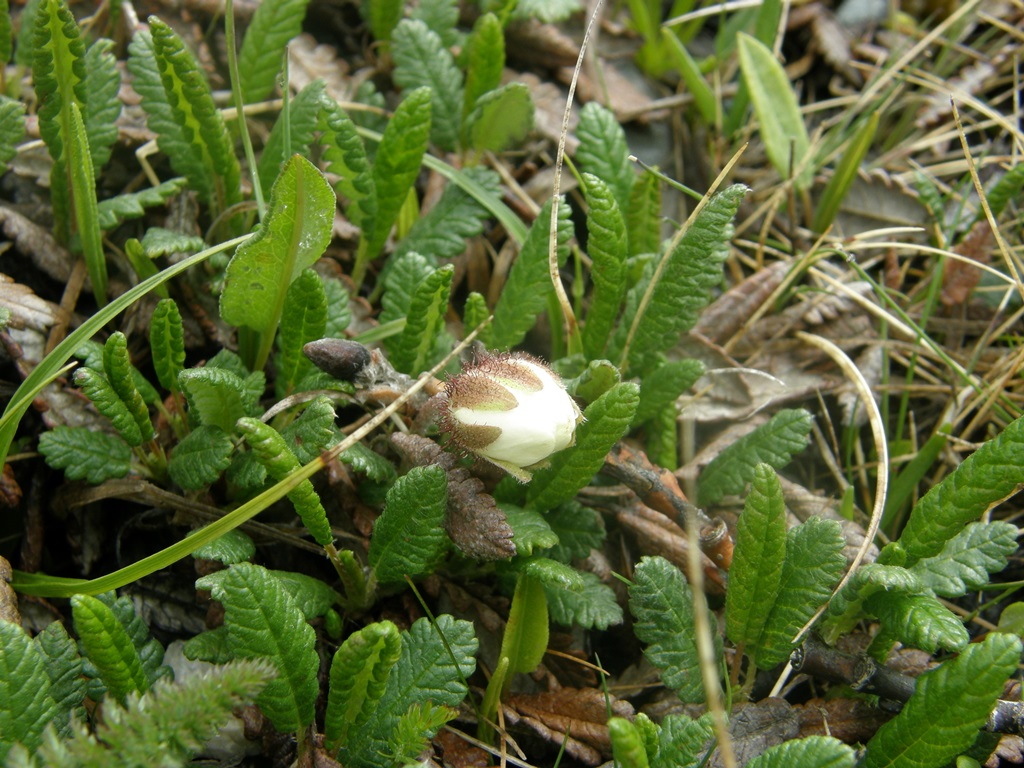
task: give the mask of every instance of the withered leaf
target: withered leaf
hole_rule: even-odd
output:
[[[940,298],[944,306],[949,307],[961,305],[967,302],[982,276],[982,270],[962,260],[947,259],[945,263],[942,289]],[[989,247],[992,237],[992,230],[987,219],[982,218],[976,222],[960,244],[955,247],[955,252],[966,259],[982,264],[987,264],[992,260]]]
[[[730,717],[729,732],[732,738],[737,764],[743,765],[769,748],[794,738],[798,735],[800,728],[799,716],[785,700],[777,698],[768,698],[756,703],[741,704],[735,709]],[[710,763],[714,766],[722,765],[720,753],[716,751]]]
[[[847,743],[855,744],[868,741],[882,724],[891,718],[891,713],[887,713],[875,706],[863,700],[842,698],[814,699],[796,707],[800,722],[800,738],[815,735],[830,735]]]

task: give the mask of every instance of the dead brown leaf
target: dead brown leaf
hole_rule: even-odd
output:
[[[854,744],[866,742],[873,736],[880,726],[890,719],[891,715],[864,700],[858,699],[835,698],[831,699],[814,699],[795,707],[800,721],[800,738],[815,735],[830,735],[846,743]]]
[[[15,477],[12,466],[6,462],[3,467],[2,475],[0,475],[0,504],[11,508],[15,508],[20,504],[22,497],[22,490]]]
[[[0,620],[8,621],[14,624],[20,625],[21,621],[18,605],[17,596],[9,584],[12,574],[12,569],[10,564],[4,557],[0,556]]]
[[[967,302],[982,276],[982,271],[971,264],[958,259],[947,259],[944,266],[943,283],[940,299],[945,307],[960,306]],[[955,252],[968,260],[987,265],[991,260],[990,246],[992,239],[992,230],[987,218],[982,218],[975,223],[963,240],[954,248]]]
[[[735,708],[730,716],[729,731],[738,765],[744,765],[770,747],[777,745],[794,738],[799,734],[800,724],[798,715],[786,700],[776,698],[768,698],[756,703],[741,704]],[[716,750],[711,761],[711,766],[722,766],[721,753]]]

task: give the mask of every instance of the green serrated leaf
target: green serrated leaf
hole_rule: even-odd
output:
[[[757,117],[766,152],[780,177],[788,179],[799,170],[795,180],[797,189],[806,190],[813,181],[815,167],[805,161],[810,150],[810,144],[805,123],[787,74],[773,52],[762,42],[744,33],[739,33],[737,41],[740,68]]]
[[[445,46],[449,48],[462,43],[462,35],[457,28],[460,12],[458,0],[422,0],[412,9],[410,17],[424,22],[429,28],[440,36]]]
[[[260,462],[275,481],[280,482],[299,469],[300,465],[284,439],[273,427],[253,418],[246,417],[238,420],[237,427],[245,438]],[[286,495],[295,508],[298,515],[317,543],[325,547],[333,543],[334,536],[324,508],[311,482],[307,479]]]
[[[194,551],[191,555],[197,559],[214,560],[224,565],[230,565],[235,563],[249,561],[255,554],[255,545],[252,539],[242,531],[235,529],[229,531],[216,539]]]
[[[406,251],[390,259],[387,273],[383,276],[384,292],[381,300],[382,310],[380,316],[380,323],[388,323],[408,316],[417,289],[436,269],[436,262],[421,253],[413,251]]]
[[[357,443],[345,451],[338,457],[354,471],[365,476],[372,481],[383,484],[389,484],[396,478],[396,471],[393,465],[382,456],[368,448],[361,443]]]
[[[959,618],[934,597],[926,595],[915,595],[898,592],[877,592],[865,600],[864,609],[878,618],[887,637],[894,637],[905,645],[932,653],[942,649],[956,652],[961,650],[968,644],[970,637]]]
[[[627,286],[626,260],[628,253],[626,226],[611,186],[592,174],[586,173],[582,176],[588,209],[587,213],[588,251],[592,261],[591,274],[593,290],[583,330],[583,348],[588,361],[602,357],[619,314]]]
[[[856,762],[856,750],[831,736],[811,736],[805,738],[792,740],[769,748],[748,763],[746,768],[853,768]]]
[[[122,627],[138,653],[143,672],[150,686],[159,679],[174,675],[170,667],[163,665],[164,649],[160,642],[152,637],[146,621],[137,613],[134,602],[127,596],[118,597],[112,592],[104,592],[95,596],[112,611],[111,612]],[[91,660],[87,657],[83,660],[84,674],[96,677],[95,671],[91,669]],[[91,697],[97,697],[90,692]]]
[[[644,377],[660,363],[660,355],[673,347],[682,333],[692,328],[701,312],[710,300],[710,291],[722,281],[722,265],[728,255],[733,228],[732,221],[747,188],[742,185],[733,185],[710,199],[670,253],[665,256],[664,268],[652,291],[650,301],[639,320],[620,324],[609,348],[613,360],[626,353],[626,342],[630,333],[634,333],[626,360],[629,374]],[[628,293],[624,317],[634,319],[640,308],[641,298],[648,289],[654,271],[653,270]]]
[[[271,188],[286,160],[294,154],[308,156],[320,118],[326,86],[325,82],[319,78],[310,82],[289,100],[287,116],[283,113],[278,117],[266,141],[257,165],[257,170],[263,189]],[[290,135],[290,146],[284,146],[286,117],[289,125]]]
[[[536,579],[546,586],[578,592],[582,592],[584,586],[581,576],[581,572],[571,566],[547,557],[535,556],[517,558],[511,562],[513,570]]]
[[[38,449],[50,467],[63,470],[69,480],[86,480],[89,484],[97,485],[107,480],[126,476],[130,471],[131,449],[122,439],[84,427],[71,427],[59,426],[40,435]]]
[[[150,344],[153,366],[159,382],[169,392],[178,392],[178,376],[184,368],[185,354],[183,326],[180,313],[175,302],[169,298],[160,301],[154,309],[150,322]]]
[[[594,100],[585,105],[580,112],[580,117],[576,132],[579,142],[575,157],[580,170],[591,174],[602,180],[610,190],[620,212],[628,209],[631,193],[636,177],[624,131],[614,113]]]
[[[309,403],[300,416],[280,431],[282,436],[300,464],[305,464],[312,460],[339,438],[334,422],[335,416],[333,403],[328,396],[320,396]]]
[[[803,409],[787,409],[778,412],[771,420],[739,439],[720,453],[701,473],[698,504],[702,506],[713,504],[726,495],[740,493],[753,476],[757,464],[766,463],[777,469],[784,467],[793,456],[806,448],[813,421],[811,414]]]
[[[0,761],[5,761],[8,752],[16,741],[33,750],[41,744],[44,729],[57,714],[57,706],[50,694],[51,683],[46,668],[47,659],[19,625],[0,618],[0,735]]]
[[[1007,678],[1015,672],[1021,653],[1021,642],[1018,638],[992,632],[983,642],[969,645],[959,656],[922,675],[917,679],[914,693],[899,715],[881,727],[868,744],[863,764],[867,768],[903,768],[907,766],[943,766],[972,744],[1000,695]]]
[[[200,660],[215,664],[224,664],[234,660],[234,655],[229,647],[228,627],[223,625],[214,629],[205,631],[188,639],[185,643],[183,651],[187,659],[194,660]]]
[[[914,507],[899,540],[900,545],[906,553],[908,566],[913,565],[917,560],[939,554],[948,541],[958,534],[966,524],[978,518],[996,504],[1016,493],[1024,484],[1024,463],[1020,460],[1024,452],[1024,416],[1009,424],[1000,435],[983,445],[927,493]]]
[[[736,526],[734,559],[729,574],[729,588],[726,595],[726,636],[752,656],[756,655],[755,645],[759,639],[782,586],[783,568],[786,552],[786,510],[781,485],[775,472],[769,465],[759,464],[755,468],[749,492]]]
[[[10,16],[8,0],[0,0],[0,63],[6,65],[10,62],[13,51],[13,29]]]
[[[25,106],[21,103],[0,94],[0,170],[6,170],[8,163],[17,155],[17,147],[25,137]]]
[[[462,118],[464,125],[466,118],[481,96],[500,87],[505,61],[505,43],[503,26],[497,16],[492,13],[485,13],[478,18],[466,44],[466,77]]]
[[[415,705],[431,704],[456,708],[469,692],[465,681],[475,670],[475,656],[478,645],[471,623],[453,618],[445,614],[437,617],[435,625],[426,619],[418,619],[409,630],[401,633],[402,647],[399,659],[387,681],[385,693],[362,729],[359,741],[342,750],[340,760],[344,765],[359,768],[380,765],[380,754],[386,751],[402,715]]]
[[[73,379],[76,385],[80,387],[98,411],[109,420],[123,440],[132,446],[142,445],[143,439],[139,426],[128,407],[118,396],[116,392],[104,376],[90,368],[83,367],[76,370]]]
[[[607,630],[610,626],[622,623],[623,611],[612,588],[605,584],[593,573],[583,571],[579,573],[583,586],[582,591],[562,589],[548,585],[544,586],[551,620],[566,627],[578,626],[587,629]]]
[[[306,159],[296,154],[286,164],[273,187],[267,213],[256,235],[238,248],[226,269],[224,288],[220,298],[220,314],[229,323],[251,329],[259,336],[259,348],[245,350],[250,370],[260,370],[267,358],[291,283],[323,254],[330,240],[336,203],[335,195],[322,173]]]
[[[126,220],[135,219],[144,216],[147,208],[163,205],[169,198],[179,194],[186,184],[186,178],[176,178],[163,182],[159,186],[147,188],[139,192],[123,194],[98,202],[97,211],[99,226],[104,230],[114,229]],[[201,246],[194,251],[202,250]]]
[[[1009,558],[1017,549],[1017,538],[1020,532],[1016,526],[1002,521],[993,521],[985,523],[971,523],[946,543],[941,552],[937,555],[919,560],[909,570],[919,578],[923,586],[943,597],[957,597],[984,586],[989,582],[989,574],[998,572],[1005,568]]]
[[[202,239],[196,236],[170,230],[160,227],[149,227],[142,238],[141,243],[148,258],[153,259],[175,253],[193,253],[203,249],[204,243]]]
[[[629,589],[629,606],[636,620],[634,630],[637,637],[647,645],[643,653],[651,663],[660,670],[665,684],[676,691],[685,703],[701,703],[705,698],[696,643],[691,589],[679,570],[664,558],[644,556],[636,568],[634,574],[634,583]]]
[[[405,90],[427,87],[433,92],[433,109],[430,134],[431,140],[446,151],[454,150],[458,141],[460,124],[463,108],[463,78],[450,51],[446,48],[440,36],[420,20],[403,19],[395,28],[392,34],[392,52],[395,62],[394,81]]]
[[[358,731],[369,718],[386,689],[388,678],[401,653],[401,638],[397,628],[390,620],[373,623],[351,634],[335,653],[330,670],[330,684],[325,717],[325,742],[328,749],[336,751],[348,743],[350,734]]]
[[[384,511],[375,523],[368,559],[380,583],[402,583],[406,576],[414,578],[431,573],[446,555],[448,548],[448,539],[444,529],[448,496],[447,475],[440,466],[432,465],[425,467],[416,467],[396,481],[387,494]]]
[[[543,515],[535,510],[522,508],[516,505],[506,503],[501,505],[501,509],[505,514],[507,522],[512,529],[516,553],[521,556],[528,557],[532,555],[535,549],[545,549],[555,546],[558,542],[558,538]]]
[[[188,369],[181,372],[178,377],[178,383],[186,398],[190,414],[201,425],[218,427],[227,434],[234,434],[237,421],[248,414],[248,398],[243,379],[231,371],[217,367],[213,367],[208,363],[205,367]]]
[[[405,327],[399,335],[388,339],[387,346],[392,364],[399,371],[415,375],[432,366],[438,357],[434,353],[438,346],[437,341],[444,328],[445,319],[455,266],[449,264],[431,273],[417,287],[410,303]]]
[[[382,42],[390,41],[393,30],[402,17],[403,5],[402,0],[369,0],[360,4],[360,9],[363,17],[366,21],[375,39]]]
[[[537,219],[531,227],[518,257],[512,267],[494,310],[494,319],[491,326],[491,343],[496,348],[513,348],[520,344],[534,324],[538,315],[546,308],[548,296],[553,290],[548,272],[548,245],[551,215],[550,201],[543,206]],[[558,212],[558,264],[564,264],[569,252],[568,244],[573,235],[570,207],[562,200]]]
[[[543,23],[556,23],[565,20],[573,14],[581,10],[580,0],[520,0],[515,4],[513,14],[515,18],[526,19],[535,19]]]
[[[602,516],[595,510],[573,501],[555,507],[546,513],[545,519],[558,538],[558,544],[545,553],[554,559],[566,562],[587,557],[593,549],[600,549],[604,542],[606,534]]]
[[[660,181],[654,173],[644,173],[635,182],[629,200],[629,205],[625,212],[628,235],[629,256],[636,256],[642,254],[656,254],[660,249],[662,225],[662,199]]]
[[[277,378],[275,382],[277,396],[283,398],[293,391],[297,382],[313,367],[301,350],[306,343],[325,337],[327,316],[327,299],[321,278],[313,269],[305,269],[288,287],[281,316],[278,338]]]
[[[176,445],[168,463],[168,473],[172,481],[185,491],[200,491],[217,481],[230,464],[235,445],[230,434],[218,426],[204,424],[196,428]]]
[[[804,523],[790,530],[787,535],[784,564],[779,592],[754,651],[756,663],[763,669],[771,669],[788,658],[794,647],[792,639],[817,610],[829,597],[842,576],[847,564],[843,551],[845,543],[840,525],[835,521],[812,517]]]
[[[352,119],[326,94],[321,100],[323,159],[327,164],[326,170],[338,178],[335,187],[338,196],[348,202],[345,213],[351,221],[362,228],[364,238],[373,233],[377,209],[377,194],[373,175],[364,144]]]
[[[657,755],[652,762],[653,768],[698,768],[713,736],[714,728],[712,716],[708,713],[695,720],[684,714],[669,714],[662,722],[657,744]]]
[[[298,731],[313,722],[319,660],[315,648],[315,632],[306,622],[295,601],[277,578],[264,568],[248,563],[239,563],[229,567],[226,577],[221,577],[209,586],[213,598],[220,601],[224,606],[229,646],[235,658],[267,658],[278,671],[278,677],[269,683],[255,701],[277,730],[283,733]],[[197,580],[197,588],[207,588],[205,577]]]
[[[191,53],[171,27],[154,15],[148,18],[155,64],[163,87],[163,101],[170,107],[169,116],[181,129],[174,139],[183,139],[185,145],[179,148],[190,154],[190,160],[179,169],[174,158],[160,141],[160,130],[151,126],[158,134],[158,146],[168,155],[175,170],[188,178],[190,187],[197,191],[202,199],[221,211],[240,201],[240,169],[224,122],[214,103],[206,79]]]
[[[118,136],[117,120],[121,112],[121,99],[117,96],[122,82],[113,51],[114,44],[111,40],[101,39],[94,42],[86,51],[84,61],[86,76],[84,82],[86,93],[83,110],[83,119],[90,149],[93,169],[100,170],[105,166],[111,155],[111,149]]]
[[[307,621],[322,618],[337,605],[342,603],[341,595],[326,583],[320,579],[300,573],[289,571],[275,570],[271,572],[291,596]]]
[[[240,79],[239,83],[244,103],[258,102],[268,98],[273,92],[277,75],[282,65],[285,49],[290,40],[300,33],[309,0],[264,0],[257,7],[248,27],[239,53],[238,64]]]
[[[988,205],[994,217],[998,217],[1010,201],[1018,198],[1024,186],[1024,163],[1018,162],[996,181],[986,195]],[[977,216],[979,220],[985,216],[984,210],[979,210]]]
[[[676,411],[675,401],[704,374],[704,366],[699,360],[693,359],[667,361],[659,366],[641,380],[640,399],[634,423],[641,424],[653,418],[670,406],[674,417]]]
[[[376,198],[376,209],[369,229],[365,220],[360,224],[363,229],[363,240],[360,244],[360,252],[365,254],[364,260],[372,259],[378,255],[397,219],[399,211],[406,200],[418,174],[430,138],[432,91],[424,87],[409,91],[396,109],[383,134],[371,171]]]
[[[79,594],[72,598],[71,603],[75,626],[86,655],[90,661],[97,669],[108,690],[119,702],[132,692],[144,692],[149,688],[150,682],[143,669],[139,653],[125,629],[108,606],[97,598],[89,595]]]
[[[78,243],[86,264],[92,287],[93,294],[99,306],[105,305],[108,280],[106,260],[101,239],[96,198],[96,183],[87,136],[78,103],[70,103],[71,129],[67,150],[67,157],[75,227],[73,231],[78,237]]]
[[[465,131],[468,138],[468,147],[478,152],[501,152],[522,142],[534,128],[534,106],[528,87],[522,83],[509,83],[480,96],[466,119]]]
[[[135,383],[133,376],[134,369],[131,363],[127,347],[127,339],[122,332],[118,331],[110,335],[104,346],[103,363],[108,382],[119,398],[125,405],[138,426],[142,441],[152,440],[156,433],[152,425],[146,404]]]
[[[633,768],[649,768],[649,761],[643,738],[637,726],[623,717],[613,716],[608,721],[607,726],[615,764],[629,766]]]
[[[482,295],[474,291],[467,296],[463,312],[463,328],[466,333],[477,328],[489,319],[490,312],[485,299]],[[490,347],[490,339],[489,326],[485,326],[478,336],[478,340],[486,347]]]
[[[76,643],[69,635],[62,622],[54,621],[35,637],[34,641],[44,659],[45,669],[49,679],[49,695],[56,705],[51,720],[57,734],[65,738],[71,731],[70,724],[73,717],[83,722],[86,715],[84,704],[86,693],[86,682],[82,674],[83,662]],[[7,680],[15,679],[8,673],[0,675],[0,679]],[[0,641],[0,653],[7,644]],[[10,696],[5,696],[0,700],[11,701]],[[0,732],[7,733],[7,728],[1,728]],[[32,690],[28,686],[23,690]]]
[[[580,489],[588,485],[603,465],[606,455],[628,429],[639,401],[639,388],[636,384],[625,382],[617,384],[588,406],[584,412],[585,421],[576,428],[576,445],[554,455],[551,460],[551,466],[535,473],[527,494],[529,506],[539,509],[549,509],[572,499]]]
[[[352,318],[352,314],[349,305],[350,299],[349,294],[341,280],[334,278],[324,278],[323,283],[327,299],[328,315],[325,330],[325,338],[343,338]]]

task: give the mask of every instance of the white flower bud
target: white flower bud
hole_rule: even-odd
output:
[[[473,453],[504,469],[523,483],[531,479],[531,470],[546,465],[550,455],[574,444],[576,427],[584,418],[558,376],[542,361],[521,352],[484,356],[446,383],[443,399],[441,425],[457,446]]]

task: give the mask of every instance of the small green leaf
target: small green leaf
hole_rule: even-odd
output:
[[[770,747],[747,764],[747,768],[854,768],[857,756],[855,750],[832,736],[810,736],[805,738],[792,740]]]
[[[290,40],[300,33],[309,0],[265,0],[258,4],[247,29],[238,57],[239,83],[244,103],[254,103],[268,98],[273,91],[277,75],[281,68],[285,49]]]
[[[322,580],[305,574],[289,571],[275,570],[271,572],[293,599],[307,621],[322,618],[336,605],[341,604],[342,599],[339,593]]]
[[[280,482],[300,468],[298,460],[288,447],[283,437],[271,426],[253,418],[247,417],[238,420],[237,427],[253,450],[260,462],[275,481]],[[311,482],[307,479],[287,495],[294,506],[297,513],[318,544],[325,547],[333,543],[334,536],[324,508]]]
[[[480,96],[466,119],[466,129],[469,147],[478,152],[501,152],[522,142],[532,130],[534,125],[534,107],[528,87],[522,83],[510,83]]]
[[[377,0],[373,2],[365,2],[360,4],[360,10],[374,37],[378,41],[385,42],[391,39],[392,32],[402,17],[403,4],[401,0]]]
[[[139,426],[128,407],[118,396],[116,392],[104,376],[90,368],[84,367],[76,370],[73,379],[76,385],[80,387],[98,411],[109,420],[123,440],[132,446],[142,445],[143,437]]]
[[[396,481],[387,494],[384,511],[375,523],[368,559],[380,583],[401,583],[406,575],[415,578],[431,573],[446,555],[448,548],[448,539],[444,529],[448,495],[447,476],[442,467],[432,465],[425,467],[416,467]]]
[[[554,23],[566,20],[571,15],[581,10],[580,0],[520,0],[515,4],[514,17],[524,19],[535,19],[543,23]]]
[[[554,559],[566,562],[587,557],[593,549],[600,549],[605,541],[606,533],[602,516],[595,510],[572,501],[556,507],[545,514],[545,519],[558,538],[558,544],[546,554]]]
[[[674,420],[676,410],[674,402],[704,374],[704,366],[699,360],[693,359],[667,361],[659,366],[641,380],[639,405],[633,424],[641,424],[653,418],[667,408],[671,408]]]
[[[147,208],[163,205],[170,198],[180,193],[187,183],[185,178],[174,178],[154,187],[147,188],[139,192],[123,194],[98,202],[97,207],[99,226],[104,230],[114,229],[126,220],[140,218],[145,215]],[[191,250],[195,252],[202,250],[202,245]],[[193,245],[197,241],[191,241]]]
[[[58,735],[65,738],[71,731],[70,724],[73,717],[84,723],[86,716],[84,704],[87,685],[83,673],[83,662],[76,643],[70,636],[61,621],[53,621],[35,637],[34,641],[44,659],[46,673],[49,677],[49,695],[56,705],[52,718],[52,722]],[[15,680],[17,676],[2,672],[0,680]],[[2,695],[0,701],[16,701],[16,697]],[[0,641],[0,653],[10,645]],[[33,690],[33,686],[24,686],[22,690]],[[9,732],[5,727],[0,729],[0,734]],[[45,718],[40,717],[41,723],[46,723]]]
[[[215,664],[224,664],[234,660],[234,655],[229,647],[228,634],[228,627],[223,625],[212,630],[208,630],[195,635],[185,642],[183,652],[187,659],[194,660],[200,660]]]
[[[362,228],[364,237],[370,236],[374,229],[377,210],[377,193],[373,175],[364,145],[353,120],[326,94],[321,100],[322,117],[321,122],[321,142],[324,146],[323,159],[327,164],[326,170],[338,178],[334,189],[338,196],[347,202],[346,214],[351,221]]]
[[[169,230],[159,227],[151,227],[146,230],[141,242],[146,256],[151,259],[176,253],[193,253],[202,250],[204,246],[203,240],[197,236]]]
[[[928,595],[915,595],[898,592],[877,592],[865,600],[864,609],[878,618],[887,637],[894,637],[905,645],[934,653],[940,649],[957,652],[962,650],[968,643],[970,638],[960,619],[935,598]]]
[[[940,554],[917,561],[909,570],[919,578],[923,586],[943,597],[958,597],[971,590],[981,588],[989,582],[989,574],[997,573],[1006,567],[1009,558],[1017,549],[1017,538],[1020,532],[1015,525],[1001,521],[993,521],[985,523],[971,523],[946,543]]]
[[[551,460],[551,466],[535,473],[527,494],[529,505],[538,509],[549,509],[572,499],[580,489],[588,485],[603,465],[606,455],[629,428],[639,400],[639,386],[628,382],[615,385],[587,407],[584,413],[586,420],[576,428],[576,445],[554,455]]]
[[[335,653],[330,670],[330,684],[325,717],[325,741],[328,749],[335,751],[347,744],[351,733],[358,733],[360,728],[369,718],[385,691],[388,678],[401,653],[401,639],[397,627],[388,620],[371,624],[351,634]]]
[[[381,300],[382,310],[379,318],[381,323],[387,323],[407,317],[418,287],[436,270],[436,261],[416,251],[405,251],[389,260],[387,272],[383,277],[384,293]]]
[[[424,22],[430,29],[439,35],[446,46],[461,45],[463,34],[457,29],[460,13],[459,0],[420,0],[411,12],[410,17]]]
[[[779,592],[754,652],[757,665],[763,669],[771,669],[788,658],[794,647],[792,639],[819,607],[827,601],[846,568],[847,562],[843,554],[845,543],[840,525],[835,521],[812,517],[804,523],[790,530],[787,534],[785,556]]]
[[[165,299],[160,301],[154,309],[150,322],[150,346],[153,366],[159,382],[167,390],[171,392],[179,391],[178,377],[184,368],[185,357],[184,334],[181,316],[176,304],[172,299]]]
[[[208,366],[181,371],[178,377],[179,386],[186,397],[190,414],[202,425],[219,427],[226,434],[234,434],[237,421],[249,413],[248,400],[244,381],[237,375],[222,368]]]
[[[948,541],[958,534],[966,524],[978,518],[996,504],[1014,494],[1024,485],[1024,463],[1019,459],[1024,453],[1024,416],[1009,424],[1000,435],[983,445],[927,493],[913,508],[899,541],[907,556],[907,565],[911,566],[919,559],[939,554]]]
[[[477,328],[489,318],[490,312],[485,299],[482,295],[474,291],[467,296],[463,314],[463,327],[466,334]],[[490,347],[490,342],[489,326],[485,326],[478,336],[478,340],[486,347]]]
[[[637,727],[627,719],[617,716],[609,718],[607,725],[614,759],[617,765],[631,766],[629,768],[648,768],[649,764],[648,757],[643,740]]]
[[[594,175],[588,173],[583,175],[584,188],[588,208],[587,213],[588,251],[592,261],[591,276],[594,285],[583,331],[583,348],[588,361],[602,357],[619,314],[627,286],[626,260],[628,255],[626,226],[612,190],[606,183]]]
[[[548,246],[551,212],[550,201],[543,206],[537,219],[531,227],[518,257],[512,267],[494,310],[494,318],[490,331],[492,345],[496,348],[514,348],[520,343],[534,324],[538,315],[546,308],[548,295],[553,291],[548,270]],[[558,209],[558,264],[564,264],[569,252],[569,242],[573,235],[570,207],[563,200]]]
[[[662,199],[660,181],[654,173],[646,172],[639,177],[633,187],[629,200],[629,206],[624,213],[628,232],[629,256],[658,253],[660,249],[662,225]]]
[[[540,663],[547,649],[549,634],[547,600],[542,579],[520,571],[515,589],[499,655],[500,660],[509,659],[508,674],[533,672]]]
[[[106,260],[101,239],[96,198],[96,182],[85,128],[78,104],[70,103],[71,127],[68,145],[67,157],[76,227],[74,233],[79,237],[79,246],[86,263],[95,299],[100,306],[105,305],[108,280]]]
[[[620,211],[627,210],[636,176],[626,141],[625,132],[615,115],[596,101],[591,101],[582,108],[576,132],[579,142],[575,157],[581,171],[592,174],[604,182],[610,189]]]
[[[660,670],[665,684],[676,691],[685,703],[702,703],[705,697],[696,642],[691,588],[677,568],[663,558],[645,556],[635,568],[634,583],[629,589],[629,606],[636,620],[634,630],[637,637],[647,645],[643,653],[652,664]]]
[[[980,643],[970,645],[956,658],[946,661],[938,668],[924,673],[917,679],[914,693],[899,715],[881,727],[868,744],[863,764],[867,768],[902,768],[906,766],[943,766],[973,743],[1000,695],[1006,681],[1016,670],[1021,652],[1020,638],[992,632]]]
[[[175,446],[168,463],[168,472],[172,481],[185,491],[201,490],[214,483],[231,463],[231,457],[234,451],[234,444],[231,436],[218,426],[212,425],[201,425],[193,430]]]
[[[127,345],[127,339],[123,333],[119,331],[110,335],[104,346],[103,365],[109,384],[127,408],[138,426],[142,441],[152,440],[156,433],[152,425],[146,404],[134,381],[133,374],[134,370],[130,360]]]
[[[392,52],[395,60],[394,81],[406,91],[427,86],[433,93],[433,112],[430,135],[432,141],[448,152],[454,150],[458,139],[463,106],[463,78],[450,51],[445,47],[441,37],[422,21],[404,18],[395,28],[392,35]]]
[[[587,629],[607,630],[610,626],[623,623],[623,612],[616,595],[612,588],[601,582],[595,574],[581,570],[579,574],[583,584],[582,591],[564,589],[548,585],[544,586],[547,599],[550,618],[557,623],[567,627],[577,626]]]
[[[126,476],[130,471],[131,449],[122,439],[84,427],[71,427],[59,426],[40,435],[38,449],[45,458],[48,465],[56,469],[62,469],[69,480],[86,480],[89,484],[97,485],[107,480]]]
[[[454,265],[446,265],[429,275],[418,285],[410,303],[405,327],[399,335],[388,340],[387,346],[393,366],[399,371],[415,375],[428,368],[435,363],[438,356],[434,354],[439,334],[443,331],[454,270]]]
[[[464,121],[480,97],[500,86],[505,60],[505,46],[504,31],[498,18],[492,13],[485,13],[478,18],[466,44],[466,79],[462,117]]]
[[[445,724],[458,716],[458,710],[444,706],[438,706],[429,701],[412,705],[400,718],[388,740],[387,746],[383,752],[391,765],[412,765],[428,746],[428,742]]]
[[[214,560],[224,565],[229,565],[250,560],[255,554],[255,545],[251,538],[240,530],[235,529],[229,531],[213,541],[201,547],[192,553],[193,558],[199,559]]]
[[[505,513],[506,519],[513,532],[513,540],[517,554],[526,557],[531,556],[535,550],[545,549],[555,546],[558,542],[558,538],[543,515],[537,511],[506,503],[501,505],[501,510]]]
[[[94,42],[86,52],[84,60],[86,76],[84,82],[86,93],[82,116],[91,154],[93,171],[101,170],[109,160],[113,144],[117,141],[118,133],[117,121],[121,112],[121,100],[118,95],[121,84],[121,77],[113,51],[114,44],[111,40],[101,39]]]
[[[6,171],[7,165],[17,154],[17,147],[25,137],[25,106],[20,102],[0,94],[0,171]]]
[[[734,559],[729,574],[729,586],[726,596],[726,635],[732,642],[741,647],[752,657],[756,656],[755,646],[759,639],[782,586],[783,568],[786,551],[786,512],[782,489],[775,471],[769,465],[759,464],[755,468],[749,492],[736,526]]]
[[[657,757],[653,762],[654,768],[675,768],[679,766],[699,766],[708,750],[708,745],[712,738],[714,731],[713,721],[710,712],[694,720],[685,714],[670,714],[662,721],[657,744]]]
[[[143,669],[139,654],[127,633],[110,608],[100,600],[89,595],[79,594],[72,598],[71,603],[75,626],[87,657],[96,667],[109,692],[119,701],[123,702],[128,693],[147,691],[150,683]]]
[[[249,563],[238,563],[227,569],[227,576],[216,579],[209,586],[212,597],[224,605],[229,646],[235,658],[267,658],[278,671],[278,677],[270,682],[257,699],[257,704],[278,731],[285,733],[297,731],[313,723],[319,661],[315,648],[315,633],[305,620],[294,600],[276,577],[265,569]],[[197,588],[207,588],[205,578],[197,580]]]
[[[58,715],[57,706],[50,694],[51,683],[47,671],[47,659],[19,625],[0,618],[0,735],[0,761],[5,761],[8,752],[16,741],[33,750],[41,744],[44,728]]]
[[[338,439],[338,432],[335,427],[335,420],[334,404],[328,396],[319,396],[308,404],[300,416],[280,431],[282,436],[300,464],[307,464]]]
[[[287,115],[282,112],[275,123],[266,141],[258,163],[258,173],[263,189],[270,189],[287,159],[296,154],[308,156],[321,113],[326,84],[321,78],[310,82],[289,100]],[[291,142],[289,146],[284,146],[286,120],[289,124]]]
[[[274,334],[282,314],[288,289],[292,282],[322,255],[330,240],[336,201],[333,191],[321,172],[306,159],[296,154],[286,164],[274,185],[267,213],[256,235],[238,248],[226,269],[224,288],[220,298],[220,314],[229,323],[251,329],[259,336],[259,349],[246,349],[250,370],[260,370],[268,357]]]
[[[293,391],[298,381],[312,369],[312,364],[301,351],[306,343],[325,337],[327,316],[327,299],[322,280],[313,269],[305,269],[288,287],[281,316],[278,338],[277,378],[275,384],[278,397],[285,397]]]
[[[744,33],[739,33],[737,46],[741,71],[752,101],[767,155],[781,178],[788,179],[796,172],[795,186],[802,191],[808,189],[813,180],[814,170],[813,163],[804,163],[811,148],[805,123],[787,74],[771,50],[760,41]]]
[[[778,412],[771,420],[739,439],[720,453],[701,473],[698,504],[705,506],[712,504],[726,495],[740,493],[745,485],[753,478],[756,465],[763,462],[777,469],[784,467],[791,461],[793,455],[805,449],[808,443],[813,420],[810,413],[802,409],[787,409]]]

